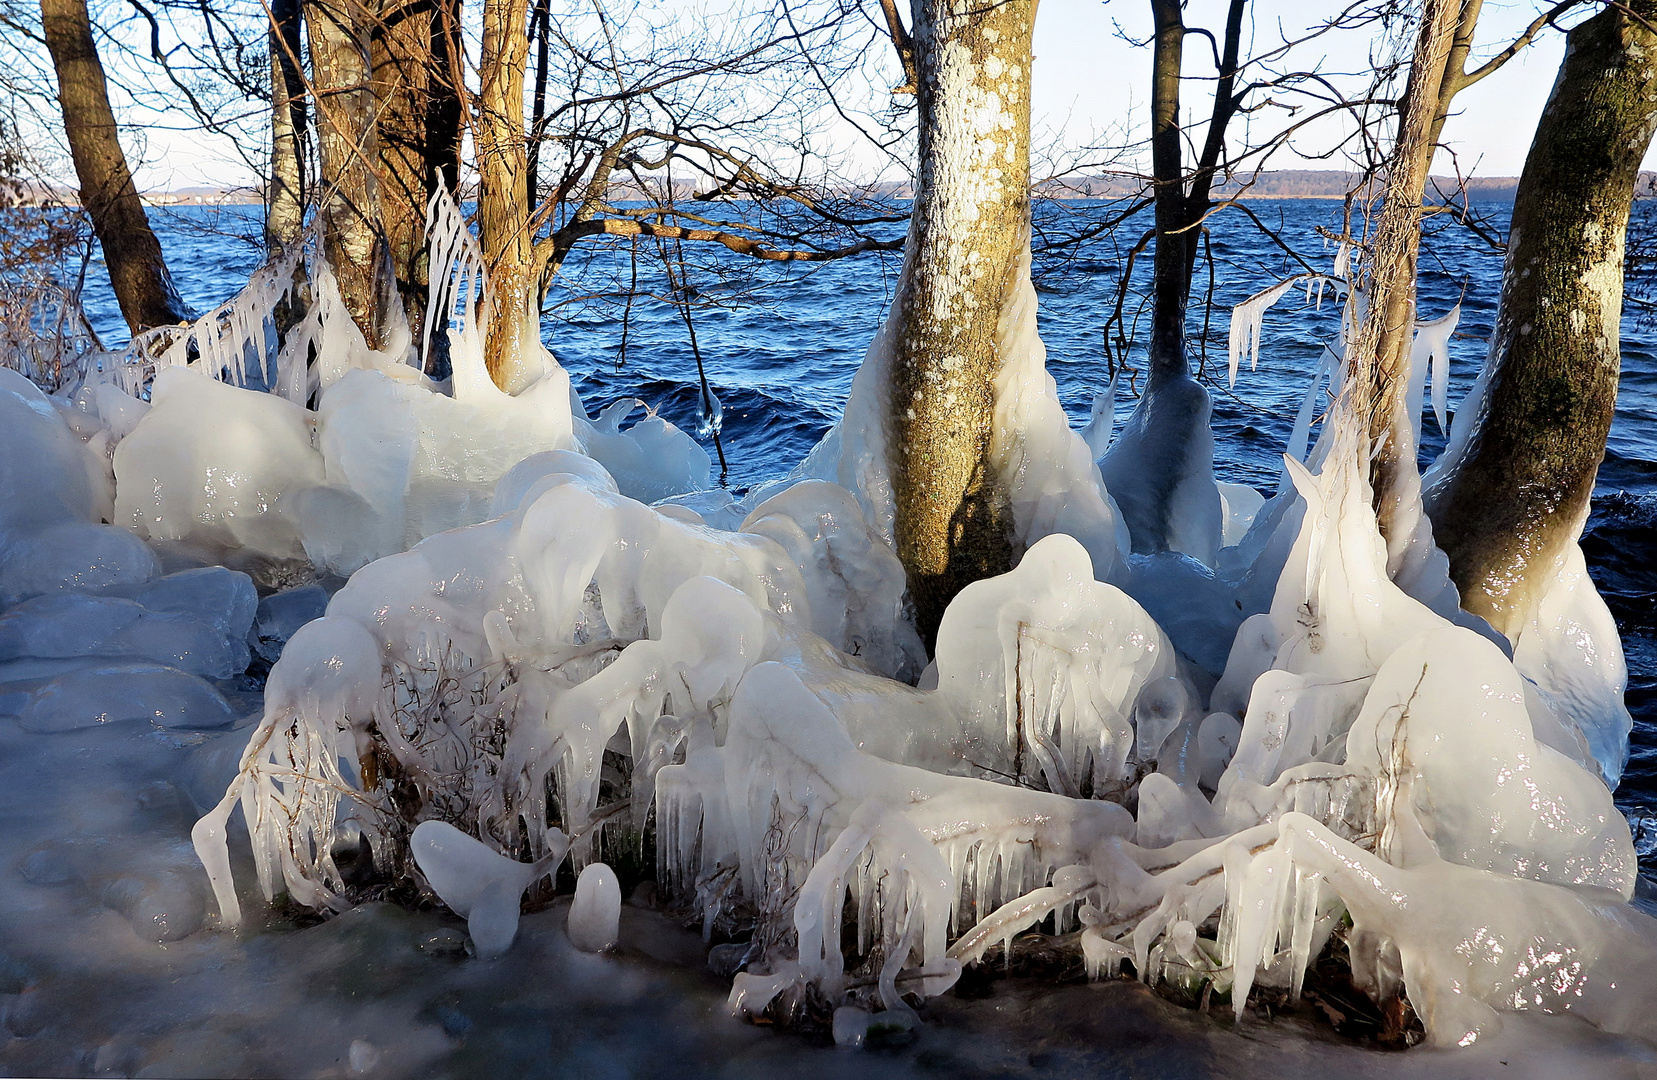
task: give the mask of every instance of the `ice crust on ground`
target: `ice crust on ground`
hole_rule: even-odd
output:
[[[362,897],[341,861],[360,847],[465,918],[478,957],[506,957],[520,933],[520,897],[570,859],[580,876],[566,934],[589,952],[616,940],[621,889],[605,860],[654,817],[660,890],[697,908],[707,930],[752,930],[729,1001],[742,1014],[814,997],[907,1030],[910,997],[938,995],[988,950],[1039,924],[1075,932],[1086,967],[1229,992],[1240,1015],[1250,985],[1298,987],[1345,910],[1358,985],[1382,998],[1403,986],[1439,1044],[1465,1044],[1494,1034],[1499,1010],[1577,1011],[1611,1031],[1646,1032],[1651,923],[1626,905],[1637,871],[1627,827],[1609,798],[1628,741],[1616,633],[1575,552],[1508,653],[1459,618],[1416,491],[1405,542],[1389,552],[1370,508],[1367,446],[1343,398],[1338,354],[1316,372],[1274,502],[1213,481],[1210,448],[1166,490],[1145,492],[1194,543],[1136,555],[1086,439],[1070,430],[1045,370],[1027,274],[1019,274],[1002,317],[995,459],[1007,482],[1022,555],[1013,572],[966,588],[946,612],[931,665],[905,620],[879,417],[890,327],[873,344],[843,421],[791,479],[745,501],[686,492],[707,480],[707,454],[653,413],[623,432],[631,400],[588,420],[545,350],[526,349],[507,395],[482,375],[477,253],[449,221],[432,310],[447,311],[455,379],[447,394],[397,357],[340,337],[326,275],[315,279],[314,368],[256,353],[277,278],[215,313],[202,361],[161,363],[145,402],[106,382],[66,407],[0,373],[0,441],[30,447],[29,468],[1,462],[0,708],[23,738],[69,741],[138,730],[194,748],[172,791],[200,816],[191,835],[216,903],[171,864],[106,880],[118,858],[53,850],[28,864],[41,881],[79,882],[148,939],[184,938],[209,919],[247,926],[243,826],[262,895],[343,913]],[[352,574],[347,585],[280,590],[218,566],[165,575],[141,535],[182,548]],[[274,663],[255,722],[234,732],[242,699],[218,680],[246,665],[249,642]],[[1416,356],[1441,362],[1444,321],[1422,326]],[[1336,403],[1309,453],[1311,416],[1327,381]],[[255,354],[275,393],[245,385]],[[869,1024],[847,1011],[847,1040]]]

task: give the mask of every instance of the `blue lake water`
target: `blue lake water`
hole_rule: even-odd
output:
[[[771,264],[687,249],[696,338],[710,386],[723,402],[727,483],[737,490],[789,470],[838,416],[863,353],[885,313],[896,273],[896,259],[867,256],[831,264]],[[1584,546],[1590,570],[1623,630],[1630,671],[1628,700],[1636,721],[1631,762],[1618,794],[1648,865],[1657,851],[1657,456],[1657,331],[1626,318],[1621,394]],[[1211,222],[1215,274],[1204,377],[1213,391],[1217,468],[1220,478],[1271,490],[1312,363],[1338,329],[1339,305],[1326,298],[1320,309],[1289,295],[1266,317],[1258,370],[1241,372],[1234,391],[1224,385],[1229,307],[1300,266],[1243,216],[1233,214]],[[550,295],[542,336],[566,366],[590,411],[620,397],[640,397],[687,431],[695,431],[699,396],[696,360],[680,310],[665,300],[667,282],[641,248],[635,302],[625,311],[615,294],[634,280],[627,247],[578,251]],[[1076,424],[1086,421],[1094,394],[1108,384],[1101,331],[1113,306],[1125,251],[1108,238],[1095,241],[1063,264],[1037,260],[1042,335],[1062,401]],[[1421,315],[1436,318],[1460,299],[1463,317],[1452,345],[1452,409],[1483,360],[1498,301],[1501,254],[1443,216],[1431,220],[1421,263]],[[189,303],[202,311],[232,295],[257,264],[258,207],[151,210],[176,282]],[[1340,203],[1322,199],[1253,203],[1256,213],[1313,264],[1327,266],[1331,255],[1314,231],[1319,224],[1339,230]],[[109,342],[126,336],[106,280],[94,272],[87,283],[87,308]],[[1505,235],[1508,204],[1474,204],[1499,235]],[[1203,326],[1206,271],[1201,269],[1191,320],[1194,338]],[[1430,417],[1424,424],[1424,455],[1437,454],[1443,440]],[[1086,213],[1086,206],[1063,204],[1039,210],[1053,221]],[[1129,326],[1145,324],[1131,299],[1127,309]],[[1130,224],[1121,231],[1130,244],[1141,229]],[[1636,215],[1657,214],[1650,202],[1637,205]],[[1149,272],[1148,258],[1136,266],[1136,278]]]

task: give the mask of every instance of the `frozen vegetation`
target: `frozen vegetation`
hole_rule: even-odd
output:
[[[21,868],[2,900],[37,937],[0,966],[0,1012],[13,1037],[38,1029],[43,967],[80,965],[39,942],[76,939],[134,994],[150,994],[143,972],[177,968],[160,1008],[206,993],[231,954],[253,974],[223,982],[224,1005],[304,1033],[281,1068],[336,1075],[419,1074],[469,1028],[458,1011],[412,1023],[396,1004],[333,1012],[302,994],[334,944],[372,981],[375,951],[412,935],[449,966],[427,977],[459,988],[483,965],[558,988],[599,981],[596,1003],[640,978],[603,954],[639,925],[615,867],[653,849],[656,903],[696,915],[739,1016],[831,1015],[834,1040],[854,1047],[916,1032],[918,1006],[1035,927],[1102,979],[1132,973],[1226,1006],[1242,1025],[1251,987],[1295,997],[1334,934],[1344,939],[1354,984],[1379,1002],[1405,991],[1436,1048],[1551,1046],[1650,1058],[1657,1004],[1657,925],[1631,905],[1639,874],[1628,826],[1611,801],[1629,742],[1621,645],[1576,550],[1514,642],[1460,611],[1426,519],[1390,551],[1371,512],[1366,442],[1334,351],[1315,373],[1273,496],[1213,480],[1211,451],[1164,478],[1130,422],[1113,447],[1114,386],[1085,433],[1070,430],[1047,372],[1027,277],[1003,314],[994,457],[1009,486],[1021,560],[1011,573],[968,586],[947,609],[931,659],[906,618],[878,400],[893,331],[874,339],[842,421],[794,472],[738,501],[708,488],[709,456],[684,432],[630,400],[589,418],[551,354],[532,344],[511,395],[488,380],[470,298],[485,287],[475,249],[450,207],[437,205],[433,315],[452,345],[453,381],[436,384],[408,364],[408,334],[369,351],[315,264],[309,320],[279,354],[266,345],[292,266],[271,268],[188,332],[162,331],[55,397],[0,368],[0,749],[48,782],[6,788],[1,863]],[[101,1073],[234,1070],[253,1052],[218,1025],[187,1046],[113,1021],[83,1063]],[[1410,407],[1443,418],[1451,313],[1419,326]],[[1119,503],[1162,501],[1169,549],[1135,555]],[[1259,317],[1294,280],[1253,296],[1234,316],[1232,371],[1262,348]],[[1175,494],[1105,486],[1095,461],[1115,450],[1114,476],[1160,477]],[[543,902],[561,876],[575,884],[566,919],[549,923]],[[261,695],[235,681],[254,655],[275,661]],[[311,931],[280,930],[306,910],[332,916]],[[1347,265],[1307,285],[1346,292]],[[141,943],[173,943],[159,969]],[[436,920],[434,899],[466,924]]]

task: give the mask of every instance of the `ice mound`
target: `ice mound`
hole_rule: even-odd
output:
[[[497,482],[517,463],[540,452],[573,448],[567,378],[559,368],[514,396],[504,395],[485,380],[460,380],[470,391],[453,398],[367,370],[352,370],[323,392],[318,413],[319,444],[329,484],[354,492],[367,507],[332,518],[319,505],[312,508],[313,530],[319,539],[337,537],[323,562],[337,572],[348,573],[374,558],[405,549],[426,536],[486,519]],[[349,550],[343,533],[356,533],[357,550]]]
[[[1413,797],[1412,813],[1440,858],[1506,875],[1573,886],[1589,886],[1632,897],[1638,868],[1627,824],[1600,778],[1534,738],[1526,706],[1523,679],[1497,647],[1479,635],[1457,626],[1423,633],[1395,651],[1380,668],[1347,738],[1346,765],[1383,780],[1379,800]],[[1399,865],[1408,866],[1413,855],[1400,838],[1382,834],[1376,849]]]
[[[870,530],[855,499],[841,486],[823,481],[809,480],[791,486],[758,505],[743,521],[739,531],[769,537],[780,545],[802,571],[812,610],[814,633],[881,673],[905,681],[912,681],[926,665],[925,649],[903,613],[906,585],[903,569],[895,554]]]
[[[116,483],[115,520],[145,538],[176,540],[192,539],[227,548],[238,546],[279,558],[301,558],[305,555],[299,525],[289,504],[292,492],[325,483],[322,457],[312,448],[312,418],[304,409],[280,397],[231,386],[185,368],[168,367],[157,374],[152,391],[152,408],[114,451]]]
[[[0,534],[71,522],[96,522],[109,518],[112,495],[102,465],[76,436],[49,397],[27,379],[9,368],[0,367]]]
[[[192,614],[150,610],[133,600],[62,592],[26,602],[0,616],[0,661],[22,658],[93,657],[128,657],[164,663],[199,676],[227,678],[246,670],[249,658],[244,625],[240,633],[228,633]]]
[[[1098,795],[1125,790],[1129,778],[1123,770],[1135,738],[1130,718],[1145,686],[1177,675],[1173,648],[1145,610],[1117,588],[1097,580],[1087,551],[1070,535],[1054,534],[1036,543],[1013,572],[967,585],[947,609],[937,641],[937,693],[948,702],[961,730],[953,744],[957,754],[1012,775],[1042,776],[1047,789],[1075,796],[1084,788]],[[1141,749],[1140,760],[1154,760],[1161,743]]]
[[[712,460],[702,447],[640,399],[627,397],[605,407],[593,421],[582,415],[574,418],[574,428],[582,449],[608,471],[620,493],[647,503],[708,487]],[[621,423],[640,407],[646,408],[646,416],[622,431]]]

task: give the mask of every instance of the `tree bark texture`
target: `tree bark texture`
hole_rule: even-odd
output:
[[[304,16],[310,47],[316,103],[324,250],[338,282],[343,300],[371,349],[383,345],[386,312],[392,290],[386,238],[380,227],[381,210],[377,172],[379,159],[375,120],[375,104],[368,47],[372,16],[353,0],[306,0]]]
[[[538,291],[539,267],[530,228],[524,112],[524,80],[528,56],[527,4],[520,0],[484,0],[476,138],[478,153],[479,189],[478,210],[479,238],[489,280],[490,304],[486,323],[485,363],[496,384],[506,388],[531,323],[531,309]]]
[[[1403,406],[1407,387],[1406,370],[1415,321],[1414,299],[1423,195],[1431,161],[1442,86],[1462,7],[1454,0],[1425,0],[1393,152],[1388,162],[1384,202],[1368,262],[1367,313],[1347,351],[1348,377],[1362,415],[1369,417],[1371,439],[1385,439],[1371,466],[1373,495],[1383,535],[1389,535],[1389,524],[1400,504],[1401,473],[1406,469],[1414,478],[1413,440]]]
[[[1511,637],[1523,626],[1584,521],[1613,416],[1620,369],[1620,331],[1625,233],[1639,168],[1657,127],[1657,0],[1630,0],[1625,11],[1610,7],[1572,30],[1557,81],[1539,124],[1516,192],[1485,406],[1462,459],[1431,495],[1429,507],[1438,544],[1447,552],[1463,605]]]
[[[190,316],[168,273],[159,243],[149,223],[121,146],[107,90],[104,70],[96,50],[85,0],[41,0],[42,28],[54,65],[66,135],[77,176],[82,204],[91,219],[123,317],[134,334],[151,327],[182,322]]]
[[[919,106],[919,181],[896,303],[899,316],[891,368],[888,461],[894,491],[896,547],[906,572],[919,632],[930,649],[946,605],[967,583],[1011,569],[1011,516],[990,463],[995,375],[999,369],[998,322],[1027,237],[1031,42],[1035,2],[1018,0],[970,8],[945,0],[915,0],[913,20]]]
[[[302,237],[305,209],[305,153],[307,118],[304,82],[298,64],[303,48],[300,0],[273,0],[270,6],[271,27],[269,33],[272,104],[272,146],[269,184],[266,195],[265,239],[268,255],[275,257],[289,250]]]
[[[458,60],[458,51],[450,42],[456,22],[449,0],[389,0],[381,6],[371,37],[370,55],[377,122],[380,220],[400,301],[416,342],[422,340],[428,267],[424,229],[426,205],[440,182],[452,186],[458,171],[459,111],[451,60]]]

